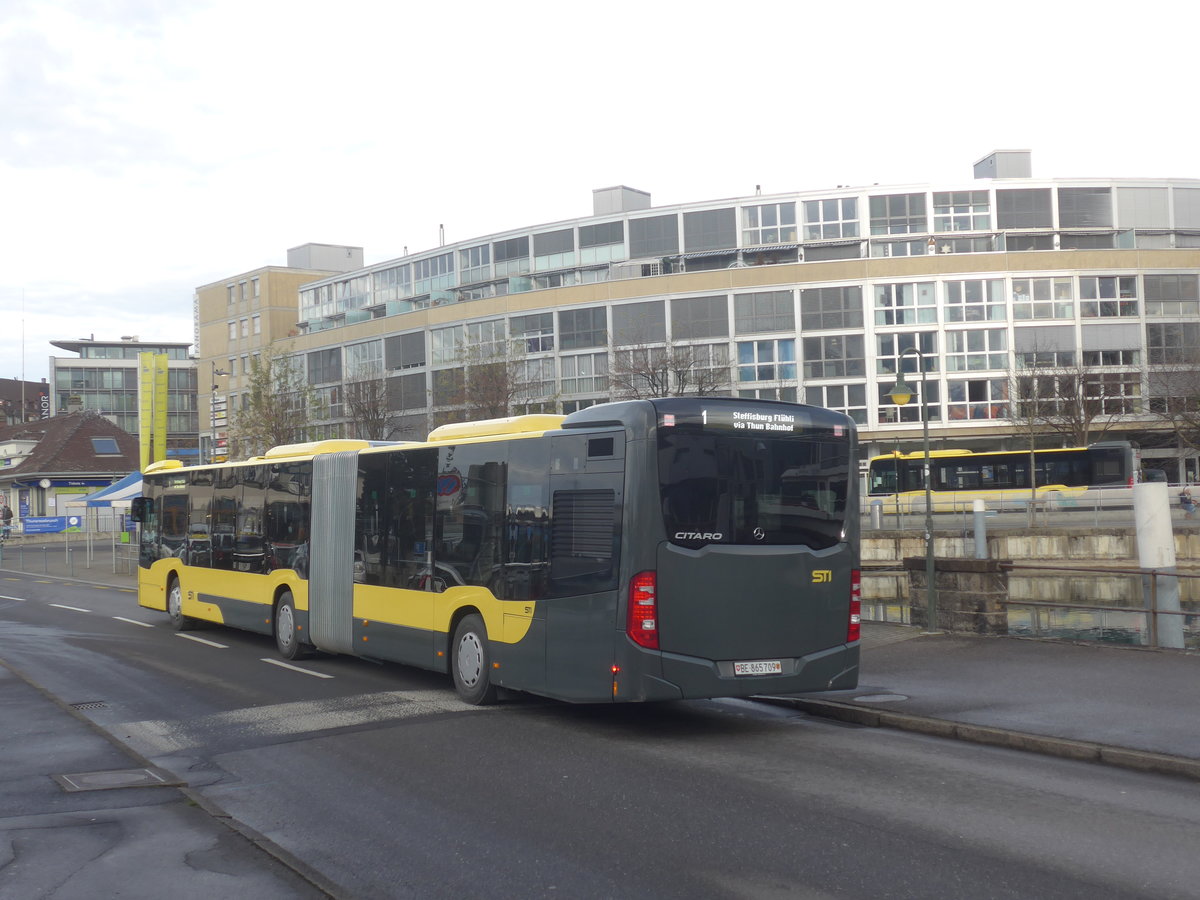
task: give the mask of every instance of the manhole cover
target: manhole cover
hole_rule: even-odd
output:
[[[860,696],[854,698],[854,701],[868,703],[881,703],[903,701],[909,699],[906,695],[894,694],[869,694]]]
[[[71,704],[73,709],[80,710],[108,709],[107,705],[104,701],[98,700],[93,701],[85,701]]]
[[[58,775],[51,776],[67,792],[91,791],[135,787],[172,786],[181,786],[183,782],[170,779],[160,772],[145,768],[116,770]]]

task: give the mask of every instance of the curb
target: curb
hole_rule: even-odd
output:
[[[1037,753],[1074,760],[1099,763],[1128,769],[1200,780],[1200,760],[1091,742],[1059,738],[992,727],[953,722],[948,720],[873,709],[833,701],[802,699],[777,696],[760,696],[755,699],[795,708],[816,716],[869,727],[886,727],[934,736]]]

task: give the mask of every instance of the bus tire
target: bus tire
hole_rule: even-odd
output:
[[[475,613],[464,617],[455,629],[452,646],[451,673],[455,689],[462,700],[473,705],[490,705],[497,701],[497,688],[490,680],[491,662],[486,627],[481,617]]]
[[[180,582],[178,578],[172,577],[169,583],[167,596],[166,609],[172,627],[175,631],[182,632],[192,629],[196,625],[196,620],[182,613],[182,591]]]
[[[279,597],[273,618],[275,638],[279,654],[290,661],[307,656],[307,649],[301,640],[297,626],[297,617],[294,600],[290,591],[284,591]]]

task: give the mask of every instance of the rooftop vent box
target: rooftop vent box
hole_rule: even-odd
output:
[[[363,247],[309,243],[287,250],[287,266],[291,268],[322,270],[337,272],[351,272],[363,267]]]
[[[647,192],[621,185],[593,190],[593,215],[598,216],[631,211],[649,209],[651,205],[651,195]]]
[[[978,179],[985,178],[1032,178],[1031,161],[1031,150],[997,150],[982,158],[974,164],[974,177]]]

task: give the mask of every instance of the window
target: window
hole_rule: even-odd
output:
[[[1139,366],[1140,352],[1136,349],[1108,349],[1104,350],[1084,350],[1083,355],[1083,365],[1090,368],[1119,366],[1130,367]]]
[[[533,235],[534,257],[534,270],[541,270],[571,266],[575,261],[575,238],[573,229],[563,229],[557,231]]]
[[[91,441],[95,454],[99,456],[114,455],[122,455],[116,438],[110,437],[92,437]]]
[[[1060,227],[1111,227],[1113,223],[1111,193],[1111,188],[1077,188],[1059,187],[1058,192],[1059,221]]]
[[[683,214],[684,236],[684,249],[689,252],[737,248],[736,212],[733,207],[723,209],[688,212]]]
[[[1141,374],[1137,372],[1106,372],[1104,373],[1085,373],[1083,379],[1083,392],[1085,400],[1094,408],[1098,408],[1102,415],[1132,414],[1141,411]]]
[[[238,336],[237,325],[237,321],[230,321],[228,324],[228,340],[236,340]]]
[[[894,374],[902,370],[905,374],[918,373],[918,365],[915,354],[910,351],[914,348],[918,349],[923,359],[922,364],[928,373],[938,371],[937,333],[930,331],[924,332],[908,332],[893,334],[877,334],[876,370],[877,374]]]
[[[805,388],[805,402],[811,405],[824,407],[842,412],[848,415],[858,424],[865,425],[867,421],[866,384],[851,384],[849,385],[810,385]]]
[[[550,397],[554,394],[555,374],[555,362],[553,358],[521,359],[517,364],[516,372],[518,389],[514,399],[525,403]]]
[[[803,205],[805,222],[804,229],[804,240],[809,241],[828,240],[859,237],[857,198],[850,197],[822,200],[804,201]]]
[[[689,339],[719,337],[729,336],[728,304],[726,295],[713,296],[675,299],[670,301],[672,335],[676,339]]]
[[[635,259],[676,254],[679,250],[678,229],[678,220],[675,214],[661,216],[631,219],[629,223],[630,256]]]
[[[934,232],[970,231],[987,230],[990,226],[990,209],[988,191],[971,191],[937,192],[933,193]]]
[[[260,297],[260,279],[257,277],[251,279],[251,289],[252,297],[256,299]]]
[[[882,284],[874,285],[875,307],[875,325],[908,325],[937,322],[936,292],[934,282],[924,283]]]
[[[492,249],[496,275],[510,275],[523,274],[530,271],[529,250],[529,236],[521,236],[500,241],[493,242]]]
[[[795,339],[781,339],[740,342],[737,344],[738,360],[738,382],[769,381],[790,381],[796,379],[795,350]]]
[[[261,334],[261,315],[256,315],[251,318],[252,326],[252,334],[257,335]]]
[[[1079,280],[1080,312],[1083,317],[1108,317],[1137,316],[1139,312],[1136,287],[1136,276],[1081,276]]]
[[[1075,352],[1071,350],[1052,350],[1040,350],[1018,351],[1015,354],[1017,366],[1023,368],[1063,368],[1075,366]]]
[[[561,357],[561,390],[565,394],[606,392],[608,386],[608,359],[606,353],[597,353]]]
[[[803,338],[804,378],[856,377],[865,375],[864,336],[860,335],[832,335],[809,337]]]
[[[457,405],[463,401],[465,380],[465,368],[460,367],[456,368],[437,370],[432,373],[432,405],[437,406],[446,406]]]
[[[888,234],[922,233],[928,231],[926,213],[926,199],[923,193],[870,196],[870,231],[871,235]]]
[[[1017,252],[1051,250],[1055,249],[1053,236],[1048,234],[1034,235],[1019,235],[1009,234],[1002,236],[1004,240],[1004,249],[1010,252]]]
[[[387,368],[391,370],[423,366],[426,362],[425,343],[425,332],[413,332],[407,334],[387,336],[384,340],[384,350]]]
[[[870,257],[879,258],[926,255],[927,250],[932,253],[932,240],[923,239],[918,239],[895,241],[870,241]]]
[[[491,276],[490,257],[491,245],[484,244],[479,246],[459,250],[459,262],[461,283],[466,284],[489,280]]]
[[[652,343],[665,341],[665,307],[663,301],[657,300],[638,303],[612,306],[613,328],[613,344],[623,346]]]
[[[383,371],[383,341],[376,340],[362,343],[344,346],[344,361],[347,378],[358,380],[370,378],[379,378]]]
[[[413,263],[414,289],[417,294],[424,294],[436,290],[446,290],[454,285],[454,263],[453,252],[448,252],[440,255],[420,260]]]
[[[962,237],[942,236],[937,239],[930,252],[941,254],[970,253],[995,252],[997,245],[997,238],[993,235],[973,237]]]
[[[245,337],[249,336],[249,320],[245,318],[240,320],[240,336]]]
[[[987,321],[1002,320],[1006,319],[1003,279],[977,280],[949,281],[945,283],[946,299],[945,322]]]
[[[510,332],[513,340],[523,342],[523,351],[527,353],[549,352],[554,349],[553,313],[542,313],[529,315],[512,317],[509,322]]]
[[[1200,323],[1146,323],[1148,362],[1153,365],[1194,364],[1200,354]]]
[[[236,285],[230,284],[226,285],[227,291],[227,304],[231,305],[235,303],[237,299],[236,289]]]
[[[795,331],[794,297],[792,291],[772,291],[760,293],[734,295],[734,311],[735,333],[740,334],[779,331]]]
[[[608,343],[606,310],[602,307],[558,311],[560,350],[570,350],[604,346]]]
[[[503,319],[495,319],[481,322],[469,323],[464,326],[465,345],[473,360],[486,359],[492,359],[504,355],[506,350],[505,323]]]
[[[998,227],[1002,229],[1008,228],[1053,227],[1050,189],[1009,189],[996,191],[997,219]]]
[[[581,264],[591,264],[625,259],[624,237],[624,223],[620,221],[579,226],[579,260]]]
[[[769,388],[742,388],[737,391],[737,397],[744,399],[774,400],[797,403],[798,391],[797,387],[771,387]]]
[[[980,419],[996,419],[1008,417],[1008,383],[1006,378],[993,379],[951,380],[947,381],[947,397],[946,412],[949,420]]]
[[[464,335],[464,326],[456,325],[430,331],[431,361],[433,365],[444,365],[463,361]]]
[[[425,372],[417,372],[387,379],[387,398],[388,408],[393,410],[416,409],[422,409],[426,408],[428,401]]]
[[[1069,278],[1027,278],[1025,279],[1012,279],[1013,319],[1073,318],[1074,314],[1074,293],[1073,280]]]
[[[863,327],[864,321],[862,295],[862,288],[858,285],[800,290],[801,325],[802,331],[830,329],[847,329]]]
[[[1148,274],[1143,276],[1144,285],[1145,315],[1178,316],[1195,316],[1200,314],[1200,277],[1195,274],[1169,274],[1156,275]]]
[[[411,269],[408,264],[375,272],[372,276],[372,288],[373,302],[377,304],[401,299],[410,296],[412,292]]]
[[[307,379],[310,384],[316,384],[340,382],[342,377],[341,370],[341,347],[309,352],[307,356]]]
[[[969,371],[993,369],[1006,369],[1008,364],[1006,331],[1002,329],[979,329],[973,330],[947,331],[946,336],[946,371]]]
[[[796,206],[794,202],[742,207],[742,242],[744,247],[751,247],[768,244],[792,242],[797,241],[796,216]]]

